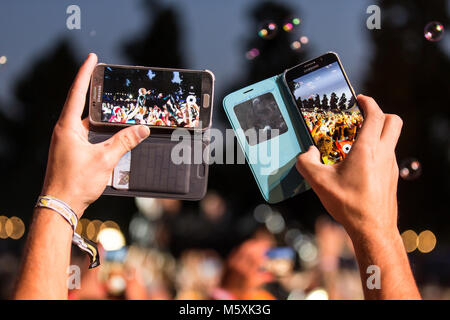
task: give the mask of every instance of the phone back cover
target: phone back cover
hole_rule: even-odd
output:
[[[270,203],[277,203],[307,190],[309,186],[295,167],[298,154],[302,153],[308,146],[308,142],[303,146],[302,141],[308,141],[301,120],[293,107],[280,75],[273,77],[243,88],[228,95],[224,98],[223,105],[228,118],[231,124],[260,190],[265,200]],[[260,96],[271,92],[287,126],[287,130],[279,135],[254,145],[249,144],[236,114],[236,106],[244,102]]]

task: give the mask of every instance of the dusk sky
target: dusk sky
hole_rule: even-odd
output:
[[[0,65],[0,100],[9,113],[15,104],[15,97],[10,94],[16,79],[21,78],[35,60],[52,51],[60,39],[68,38],[80,63],[90,51],[99,54],[99,61],[107,63],[124,64],[130,63],[121,50],[122,45],[134,38],[152,22],[152,17],[144,9],[142,0],[84,0],[78,1],[54,0],[27,1],[23,0],[2,0],[0,15],[0,55],[8,58],[6,65]],[[256,33],[248,13],[260,0],[186,0],[160,0],[165,5],[176,8],[183,36],[182,41],[188,68],[212,70],[216,76],[216,105],[220,103],[225,90],[246,71],[245,65],[249,63],[245,58],[245,53],[249,48],[244,47],[244,42]],[[307,35],[310,42],[306,45],[309,59],[329,51],[338,52],[355,91],[359,92],[371,57],[372,47],[369,37],[371,31],[366,28],[367,7],[377,1],[362,0],[324,1],[310,0],[278,0],[290,7],[296,15],[302,19],[297,35]],[[66,8],[73,3],[81,7],[81,30],[68,30],[66,26]],[[440,45],[448,47],[448,37]]]

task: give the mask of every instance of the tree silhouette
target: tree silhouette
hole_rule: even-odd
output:
[[[332,92],[330,96],[330,102],[329,104],[331,109],[337,109],[338,98],[335,92]]]
[[[31,65],[28,73],[23,74],[15,86],[14,92],[22,110],[20,119],[16,121],[8,118],[2,119],[2,130],[8,142],[13,161],[9,161],[8,170],[2,171],[7,175],[8,186],[3,193],[11,200],[5,203],[4,207],[9,207],[8,203],[13,204],[7,210],[21,216],[31,215],[33,205],[41,189],[47,159],[47,155],[52,129],[57,119],[78,66],[73,55],[73,51],[66,40],[61,40],[54,49],[50,51]]]
[[[340,110],[344,110],[346,107],[346,103],[347,101],[345,93],[342,93],[342,94],[339,100],[338,105],[338,106]]]
[[[149,16],[153,18],[153,23],[144,29],[146,31],[142,37],[138,37],[129,43],[124,45],[124,52],[131,60],[133,64],[147,66],[174,68],[184,68],[184,57],[180,48],[180,30],[178,21],[180,20],[175,10],[171,7],[162,7],[159,1],[149,1],[144,3],[144,8]]]
[[[321,103],[320,96],[317,94],[316,93],[314,100],[314,107],[321,108]]]
[[[374,52],[365,83],[366,91],[375,98],[385,112],[399,114],[405,121],[397,149],[397,159],[401,160],[410,157],[416,157],[423,164],[423,175],[416,181],[400,181],[398,190],[400,226],[417,227],[425,225],[433,227],[433,232],[437,232],[442,237],[450,237],[445,230],[449,223],[448,206],[443,200],[447,198],[450,187],[450,168],[448,160],[448,150],[449,146],[448,133],[441,134],[436,125],[440,123],[449,123],[448,101],[446,93],[450,91],[450,83],[447,78],[450,73],[450,58],[443,50],[443,43],[428,42],[424,37],[423,29],[428,22],[436,20],[445,25],[449,24],[448,1],[443,0],[429,1],[395,1],[379,0],[382,13],[382,29],[369,32],[374,45]]]
[[[354,96],[352,95],[348,102],[347,109],[349,109],[353,107],[357,101],[356,100]]]
[[[328,100],[328,98],[326,94],[323,94],[322,103],[322,105],[321,103],[323,109],[329,109]]]

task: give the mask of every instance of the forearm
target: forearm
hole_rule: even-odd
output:
[[[17,299],[67,299],[68,292],[67,283],[67,271],[70,261],[70,255],[73,230],[67,221],[57,213],[52,210],[45,208],[35,208],[33,220],[28,237],[21,271],[19,276],[14,298]]]
[[[418,290],[410,267],[408,258],[400,235],[397,229],[388,231],[384,230],[356,233],[351,237],[354,245],[356,257],[358,262],[364,294],[366,299],[422,299]],[[368,266],[377,266],[379,269],[380,284],[379,288],[374,288],[375,278],[374,271],[368,272]]]

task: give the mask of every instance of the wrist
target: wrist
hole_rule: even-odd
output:
[[[349,232],[349,235],[352,241],[355,251],[361,251],[368,252],[374,251],[385,250],[391,248],[396,248],[398,244],[404,245],[403,244],[400,234],[396,226],[394,227],[377,227],[376,226],[369,228],[361,228],[361,230]]]
[[[49,188],[44,187],[42,190],[41,195],[48,195],[58,199],[64,202],[74,211],[78,218],[79,219],[81,218],[87,206],[81,201],[79,197],[74,196],[74,194],[72,193],[65,192],[65,191],[54,188],[49,187]]]

